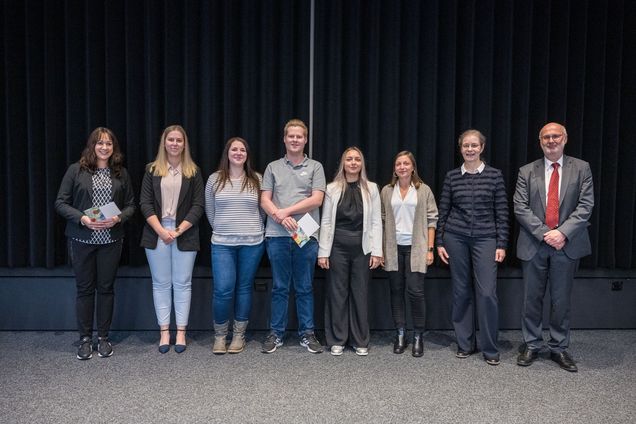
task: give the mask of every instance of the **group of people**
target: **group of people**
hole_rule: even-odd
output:
[[[333,182],[327,184],[322,165],[304,154],[308,130],[302,120],[292,119],[284,127],[285,156],[270,163],[262,175],[253,169],[249,144],[239,136],[228,139],[217,169],[204,184],[200,171],[191,157],[186,132],[180,125],[165,128],[155,160],[146,166],[140,197],[140,209],[146,221],[141,242],[150,265],[155,309],[160,332],[159,353],[170,351],[170,315],[174,304],[177,331],[174,349],[178,354],[186,350],[186,331],[190,308],[192,269],[199,246],[199,220],[205,212],[212,229],[211,250],[215,354],[243,352],[251,305],[252,285],[264,251],[268,254],[272,275],[270,330],[262,345],[262,353],[272,353],[283,344],[288,321],[289,290],[294,287],[300,344],[313,354],[324,351],[315,334],[313,277],[316,264],[326,270],[325,341],[332,355],[342,355],[348,345],[360,356],[368,355],[370,335],[368,319],[368,286],[372,270],[382,266],[388,275],[392,316],[396,333],[392,352],[402,354],[411,342],[412,356],[422,357],[426,315],[425,275],[436,250],[441,261],[449,265],[452,284],[452,322],[456,337],[458,358],[466,358],[480,350],[487,364],[499,365],[498,331],[497,264],[505,259],[509,235],[508,201],[502,172],[484,163],[482,155],[487,141],[481,132],[471,129],[460,135],[458,145],[464,164],[446,174],[439,203],[419,175],[414,154],[403,150],[394,157],[392,181],[381,189],[368,179],[363,152],[355,146],[344,150]],[[569,372],[578,370],[568,351],[570,294],[579,259],[592,251],[587,229],[594,201],[591,171],[587,162],[563,155],[568,133],[563,125],[550,122],[539,131],[539,143],[545,157],[520,168],[513,200],[515,215],[521,227],[516,252],[522,263],[525,284],[522,329],[524,345],[516,364],[528,367],[543,347],[543,300],[548,284],[551,299],[548,346],[552,359]],[[114,132],[102,127],[93,130],[79,161],[70,166],[63,179],[56,202],[56,209],[67,221],[66,234],[69,239],[69,252],[77,283],[77,315],[80,338],[77,359],[91,359],[93,352],[92,329],[95,304],[97,310],[98,356],[109,357],[113,351],[108,336],[113,311],[114,281],[122,247],[123,223],[134,214],[134,195]],[[297,244],[300,219],[308,214],[321,228]],[[121,213],[106,219],[93,219],[85,211],[103,207],[113,201]],[[407,336],[407,298],[414,332],[411,340]]]

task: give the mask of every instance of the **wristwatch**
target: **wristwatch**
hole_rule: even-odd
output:
[[[428,252],[434,252],[434,247],[428,247]]]

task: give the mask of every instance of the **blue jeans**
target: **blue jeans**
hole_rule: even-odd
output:
[[[192,273],[197,251],[179,251],[176,240],[167,245],[159,238],[155,249],[145,249],[152,277],[154,305],[159,326],[169,325],[172,306],[172,296],[174,290],[174,301],[176,321],[176,325],[180,327],[187,327],[191,300]],[[162,225],[166,228],[174,229],[174,220],[163,220]]]
[[[291,237],[267,237],[266,242],[266,247],[272,270],[272,282],[273,280],[270,329],[281,338],[284,334],[288,319],[288,300],[290,288],[292,284],[295,292],[298,323],[298,335],[314,332],[313,278],[318,252],[318,242],[312,238],[301,248],[295,243]]]
[[[211,244],[211,258],[213,277],[214,296],[213,301],[213,307],[214,323],[222,324],[228,321],[233,298],[236,290],[234,313],[234,320],[239,321],[248,321],[251,308],[252,284],[264,251],[264,243],[252,246],[231,246],[216,244]]]

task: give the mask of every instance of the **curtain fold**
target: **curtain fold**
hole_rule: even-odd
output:
[[[503,171],[510,200],[513,194],[519,166],[541,157],[537,132],[546,121],[564,122],[570,138],[565,153],[590,162],[594,176],[596,204],[590,227],[594,253],[581,262],[584,267],[636,269],[636,173],[635,169],[636,55],[636,3],[625,0],[594,1],[516,0],[315,0],[314,158],[323,163],[328,181],[334,176],[343,148],[357,144],[366,155],[369,177],[383,186],[391,177],[393,156],[400,150],[410,150],[416,155],[420,174],[438,196],[447,171],[461,164],[456,137],[467,128],[477,128],[488,137],[484,160]],[[234,134],[246,138],[252,147],[254,164],[262,172],[267,163],[283,154],[282,129],[287,120],[296,116],[309,123],[310,1],[298,0],[106,0],[7,0],[0,3],[0,126],[5,142],[1,143],[0,192],[0,267],[53,267],[67,262],[64,223],[52,209],[61,177],[70,163],[77,161],[90,131],[101,124],[114,130],[122,146],[137,195],[145,165],[155,157],[162,128],[175,122],[183,125],[188,133],[194,158],[206,179],[215,170],[225,141]],[[138,213],[128,226],[122,263],[134,265],[146,264],[144,252],[138,246],[143,220]],[[198,264],[209,265],[209,225],[203,224]],[[518,228],[513,221],[507,266],[517,266],[513,245]]]

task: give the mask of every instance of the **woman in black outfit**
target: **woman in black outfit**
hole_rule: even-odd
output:
[[[99,357],[110,357],[113,352],[108,336],[112,318],[114,299],[114,282],[121,254],[124,232],[122,224],[134,214],[134,196],[129,175],[122,165],[123,159],[116,136],[111,130],[100,126],[90,134],[80,160],[69,167],[62,181],[55,203],[56,211],[67,220],[65,233],[69,241],[69,253],[76,279],[77,291],[76,306],[80,343],[76,358],[82,360],[91,359],[93,347],[92,338],[94,309],[97,308],[98,353]],[[119,208],[120,214],[107,218],[95,218],[90,210],[100,208],[112,202]]]

